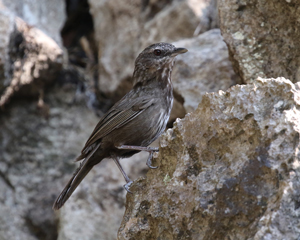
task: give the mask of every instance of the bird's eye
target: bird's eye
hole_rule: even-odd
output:
[[[160,56],[161,54],[161,50],[157,49],[156,50],[155,48],[154,53],[156,56]]]

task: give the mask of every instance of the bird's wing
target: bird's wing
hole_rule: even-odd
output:
[[[153,99],[145,99],[141,102],[134,101],[136,100],[131,98],[131,101],[126,101],[126,108],[124,108],[125,101],[123,101],[124,97],[122,100],[117,103],[104,115],[95,128],[89,139],[87,141],[81,153],[87,153],[89,148],[93,144],[98,140],[102,138],[114,130],[123,126],[132,120],[140,114],[154,102]]]

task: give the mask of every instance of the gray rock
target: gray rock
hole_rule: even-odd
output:
[[[300,233],[299,220],[299,173],[300,147],[299,143],[300,123],[300,93],[292,82],[283,78],[271,79],[259,79],[252,84],[244,86],[235,86],[225,92],[209,93],[202,97],[202,101],[196,111],[187,115],[184,119],[176,121],[174,129],[170,129],[163,135],[160,145],[160,151],[155,163],[160,167],[154,171],[149,171],[147,177],[134,182],[132,189],[135,194],[127,195],[126,210],[118,235],[118,239],[297,239]]]
[[[132,190],[134,194],[127,194],[126,211],[123,219],[126,192],[121,188],[125,181],[112,160],[104,160],[90,173],[64,207],[55,214],[51,208],[54,200],[77,166],[72,161],[79,152],[99,118],[86,108],[86,103],[76,95],[79,91],[75,85],[65,83],[58,85],[56,77],[62,67],[62,52],[59,45],[35,27],[37,26],[55,39],[60,35],[54,28],[63,24],[62,3],[3,1],[11,10],[0,8],[0,96],[6,108],[0,115],[0,239],[115,239],[120,224],[119,239],[284,239],[297,239],[299,232],[299,135],[300,130],[299,121],[299,85],[284,79],[253,80],[258,75],[291,77],[292,82],[298,81],[297,31],[292,30],[298,4],[290,1],[274,2],[274,7],[280,9],[286,6],[290,13],[271,15],[277,11],[269,4],[233,2],[226,8],[228,1],[220,2],[223,35],[229,47],[234,66],[244,82],[254,82],[245,86],[237,86],[227,89],[240,81],[232,71],[225,46],[218,30],[208,30],[217,26],[216,1],[176,1],[161,0],[123,2],[114,0],[106,1],[90,0],[91,12],[94,17],[95,33],[99,46],[99,89],[116,100],[131,88],[131,78],[134,59],[143,48],[152,42],[167,41],[189,49],[188,53],[178,58],[173,74],[176,102],[172,119],[196,109],[182,120],[177,120],[175,127],[163,136],[159,155],[154,160],[154,165],[159,165],[158,169],[148,170],[145,164],[147,154],[143,153],[122,161],[126,171],[133,180],[144,176],[147,171],[147,177],[136,180]],[[59,13],[48,26],[48,22],[54,12]],[[26,57],[19,55],[18,49],[25,49]],[[15,15],[25,18],[33,27],[19,19]],[[29,5],[32,15],[26,15],[26,9]],[[40,100],[37,108],[36,99],[39,94]],[[21,42],[16,42],[17,36],[21,36]],[[44,12],[49,5],[49,12]]]
[[[125,200],[126,192],[122,187],[126,182],[112,159],[108,159],[104,160],[93,169],[84,180],[65,205],[59,212],[59,225],[58,240],[79,239],[86,240],[99,239],[112,240],[116,239],[119,226],[120,226],[125,209]],[[140,177],[144,177],[147,170],[146,161],[148,154],[146,153],[140,153],[128,159],[122,160],[122,165],[127,174],[134,180]]]
[[[219,24],[218,4],[218,0],[201,1],[200,3],[196,1],[192,0],[188,1],[193,7],[197,9],[196,11],[199,18],[199,23],[196,29],[195,28],[194,36],[199,35],[197,34],[203,33],[211,29],[218,28],[220,27]]]
[[[0,0],[0,6],[2,1],[2,4],[14,14],[14,16],[17,16],[21,18],[31,26],[33,26],[41,30],[50,37],[55,40],[57,44],[61,45],[61,39],[59,30],[61,29],[66,17],[65,8],[65,2],[60,0],[53,0],[49,1],[45,0]]]
[[[219,29],[212,29],[194,38],[186,39],[174,43],[174,45],[187,48],[189,51],[185,54],[176,58],[176,66],[173,71],[172,78],[174,87],[174,91],[182,97],[184,101],[183,105],[187,113],[195,110],[201,101],[203,95],[207,92],[215,92],[219,90],[226,90],[230,87],[240,82],[239,79],[233,70],[232,65],[228,57],[228,50],[221,36]]]
[[[5,2],[11,11],[6,9],[1,12],[0,19],[4,24],[0,26],[3,37],[0,48],[1,59],[0,70],[3,77],[0,81],[1,105],[6,107],[0,117],[0,153],[1,157],[0,168],[0,189],[3,194],[0,200],[0,239],[57,239],[115,239],[125,208],[125,192],[122,187],[124,180],[118,169],[112,161],[105,160],[91,172],[61,211],[55,214],[51,209],[53,201],[77,166],[71,162],[78,153],[99,119],[85,107],[84,99],[77,96],[78,91],[74,85],[68,84],[56,85],[57,76],[62,67],[62,51],[58,45],[35,26],[31,26],[15,15],[27,18],[14,1],[10,3]],[[148,24],[144,34],[146,37],[158,23],[162,19],[171,23],[171,15],[178,14],[178,24],[171,28],[166,39],[177,40],[184,36],[192,36],[198,23],[196,14],[186,2],[175,1],[169,5],[168,1],[151,1],[145,8],[141,15]],[[137,45],[133,44],[135,33],[128,28],[135,22],[121,17],[117,22],[124,33],[124,42],[117,40],[126,46],[108,57],[114,58],[120,56],[121,62],[115,61],[117,67],[124,70],[127,77],[132,75],[133,67],[133,61],[142,46],[141,39]],[[147,170],[145,163],[148,154],[142,153],[131,158],[123,161],[125,169],[131,178],[135,179],[145,174]],[[164,36],[164,31],[160,29],[151,33],[151,41],[157,41]],[[105,47],[112,49],[115,35],[109,38],[109,32]],[[118,89],[114,96],[119,96],[131,87],[128,77],[128,87]],[[176,27],[184,22],[190,27],[182,28],[177,32]],[[110,15],[119,14],[118,8],[112,7]],[[135,9],[121,4],[124,9],[129,12]],[[34,16],[41,16],[40,12],[33,8]],[[177,103],[180,112],[185,111],[182,107],[182,103]],[[120,70],[116,68],[114,73],[119,79]],[[131,18],[137,18],[134,11]],[[108,15],[106,7],[103,13]],[[38,26],[45,31],[42,24]],[[22,7],[29,4],[25,1]],[[26,56],[21,54],[24,49]],[[108,32],[110,26],[105,26]],[[124,51],[126,56],[122,59]],[[37,106],[38,95],[40,99]],[[139,17],[136,21],[140,24]],[[32,102],[27,98],[33,98]]]
[[[9,56],[9,48],[10,36],[14,29],[14,21],[15,19],[13,14],[9,11],[8,10],[1,7],[1,2],[0,4],[0,31],[1,35],[0,48],[0,93],[1,95],[4,90],[6,85],[8,85],[10,80],[9,77],[9,70],[11,63],[10,65]]]
[[[125,182],[122,175],[113,161],[106,160],[99,164],[85,179],[61,211],[55,212],[51,209],[55,199],[75,170],[78,164],[73,161],[80,151],[99,119],[92,111],[87,108],[84,99],[74,101],[77,91],[75,84],[65,84],[47,88],[44,99],[49,111],[47,118],[42,117],[35,101],[26,100],[26,98],[13,100],[7,109],[0,114],[0,193],[0,239],[57,239],[115,239],[125,208],[125,191],[122,186]],[[147,154],[142,153],[131,159],[123,160],[124,169],[133,180],[145,174]]]
[[[293,82],[300,81],[300,72],[299,68],[300,62],[300,32],[295,30],[300,27],[299,17],[300,11],[300,2],[292,0],[280,1],[282,0],[266,1],[248,1],[224,0],[219,2],[220,23],[222,34],[229,50],[234,69],[240,76],[244,83],[249,83],[255,80],[258,76],[263,77],[277,77],[281,76],[289,79]]]
[[[45,87],[46,86],[53,83],[62,69],[62,50],[54,41],[38,29],[30,26],[21,19],[17,17],[15,19],[8,11],[1,11],[0,16],[3,18],[7,18],[7,29],[5,29],[3,38],[5,39],[2,44],[0,55],[2,60],[0,63],[0,69],[2,69],[2,78],[0,78],[0,107],[4,107],[13,96],[25,96],[29,97],[41,95]]]
[[[0,222],[0,239],[55,239],[57,235],[57,225],[52,208],[53,202],[65,182],[77,165],[71,163],[76,155],[97,122],[98,118],[86,108],[85,104],[80,103],[72,104],[76,89],[70,85],[54,87],[45,96],[45,101],[49,106],[48,120],[41,116],[35,101],[31,101],[22,99],[13,101],[6,110],[0,113],[0,154],[1,158],[0,167]]]

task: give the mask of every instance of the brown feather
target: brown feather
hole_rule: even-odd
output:
[[[125,99],[127,95],[125,95],[109,112],[100,120],[90,137],[87,141],[82,151],[83,154],[86,154],[86,150],[93,144],[114,130],[123,126],[127,123],[132,120],[140,114],[153,103],[153,99],[146,99],[141,103],[136,101],[132,101],[130,105],[129,103],[126,110],[121,110],[118,106],[122,104],[122,100]]]

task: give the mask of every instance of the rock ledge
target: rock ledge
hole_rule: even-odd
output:
[[[167,131],[162,138],[158,158],[153,162],[158,165],[158,169],[149,171],[146,178],[137,180],[132,188],[133,194],[127,194],[126,211],[118,235],[118,239],[257,239],[295,239],[300,235],[299,220],[300,211],[299,172],[300,93],[292,82],[283,78],[271,79],[263,79],[259,78],[252,84],[233,87],[226,92],[210,93],[205,95],[196,111],[187,115],[184,119],[176,121],[174,128]]]

